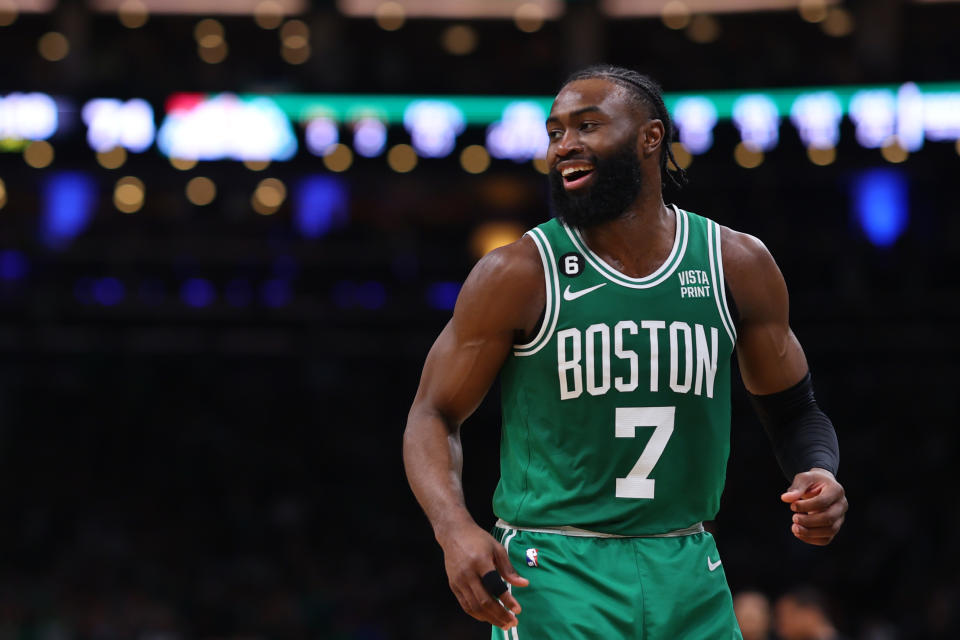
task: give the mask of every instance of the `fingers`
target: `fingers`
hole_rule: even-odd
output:
[[[529,581],[518,574],[510,562],[505,548],[501,545],[497,544],[494,550],[494,559],[497,570],[503,579],[511,585],[523,587],[528,585]],[[522,609],[518,602],[508,590],[499,596],[500,601],[504,607],[516,615],[521,613]]]
[[[800,513],[809,513],[822,511],[828,509],[831,505],[841,503],[846,504],[846,499],[842,487],[838,484],[823,488],[818,494],[808,498],[806,496],[792,503],[791,508],[794,511]]]
[[[506,630],[517,626],[518,622],[516,615],[521,611],[520,605],[508,590],[496,596],[490,595],[506,588],[501,578],[511,585],[526,586],[529,582],[517,574],[510,562],[504,547],[484,531],[476,528],[465,532],[444,546],[446,567],[450,587],[465,612],[475,618]]]
[[[792,517],[792,522],[807,528],[814,528],[830,526],[838,520],[842,520],[844,514],[846,510],[846,500],[844,499],[834,503],[824,510],[811,513],[794,513]]]
[[[500,601],[490,595],[483,586],[478,576],[474,576],[466,580],[462,590],[458,591],[451,583],[451,587],[457,596],[464,611],[476,619],[495,625],[505,630],[517,625],[518,621],[515,614],[504,607]],[[504,593],[501,598],[507,597],[508,593]]]
[[[524,587],[529,585],[529,581],[518,574],[509,560],[506,550],[503,546],[498,544],[494,552],[494,559],[497,570],[505,581],[514,586]]]
[[[511,593],[508,591],[503,594],[499,598],[502,605],[504,607],[515,615],[520,613],[522,610],[518,602]]]
[[[841,517],[829,525],[820,527],[806,527],[796,523],[791,526],[791,531],[795,537],[804,542],[815,545],[822,546],[829,544],[838,532],[843,522],[843,517]]]
[[[820,494],[823,488],[822,484],[815,482],[803,482],[803,478],[804,474],[798,474],[793,484],[788,490],[781,495],[781,501],[789,503],[794,503],[801,499],[808,498],[812,498]]]
[[[794,536],[806,543],[822,546],[830,543],[842,526],[848,506],[847,498],[841,492],[839,499],[835,499],[824,509],[806,513],[793,513],[791,529]],[[801,503],[796,503],[792,506],[796,507]],[[814,502],[812,500],[800,502]]]

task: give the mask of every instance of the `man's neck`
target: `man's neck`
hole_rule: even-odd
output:
[[[673,246],[677,222],[674,210],[666,206],[658,192],[649,197],[640,196],[624,214],[613,220],[581,231],[587,245],[609,264],[629,277],[644,277],[656,271],[666,260]]]

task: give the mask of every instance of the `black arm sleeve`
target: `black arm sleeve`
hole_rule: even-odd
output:
[[[800,382],[786,390],[768,395],[757,395],[749,394],[751,402],[773,446],[777,460],[788,481],[792,482],[794,475],[817,467],[829,470],[836,476],[839,466],[839,448],[835,429],[829,418],[820,410],[814,397],[809,371]]]

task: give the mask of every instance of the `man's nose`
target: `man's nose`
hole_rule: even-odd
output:
[[[557,144],[555,153],[559,156],[567,156],[584,151],[580,138],[575,130],[567,129]]]

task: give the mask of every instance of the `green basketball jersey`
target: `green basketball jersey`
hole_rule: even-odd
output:
[[[515,345],[502,370],[502,403],[501,478],[494,496],[494,514],[515,527],[571,526],[620,535],[654,534],[681,529],[716,515],[723,486],[729,449],[730,413],[730,359],[737,335],[726,303],[718,224],[674,207],[677,223],[673,249],[663,265],[645,278],[630,278],[611,267],[587,247],[579,232],[554,219],[527,232],[541,254],[546,282],[546,312],[537,336],[527,344]]]

